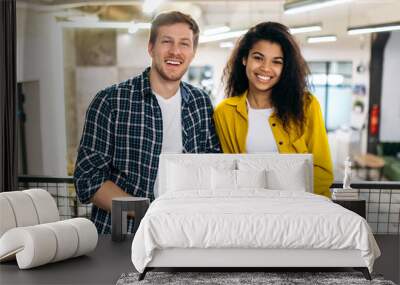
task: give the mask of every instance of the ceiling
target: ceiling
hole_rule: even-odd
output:
[[[247,1],[233,0],[228,1],[218,0],[171,1],[165,0],[155,13],[164,10],[179,10],[191,14],[199,23],[201,29],[223,25],[228,25],[234,30],[244,29],[262,21],[278,21],[290,26],[301,26],[316,23],[322,23],[322,31],[297,36],[301,40],[310,35],[336,35],[343,40],[351,36],[347,36],[347,27],[400,21],[400,0],[353,0],[347,3],[336,6],[298,14],[289,15],[283,14],[283,8],[284,0],[251,0]],[[83,13],[91,15],[96,14],[101,21],[150,21],[153,15],[146,15],[142,13],[142,1],[112,1],[44,0],[17,0],[17,5],[21,3],[39,10],[62,14],[59,12],[72,13]]]

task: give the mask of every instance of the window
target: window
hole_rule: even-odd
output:
[[[352,72],[352,62],[308,62],[311,71],[310,80],[312,93],[316,96],[321,106],[326,128],[328,131],[332,131],[343,125],[350,125],[352,102],[352,92],[351,88]]]

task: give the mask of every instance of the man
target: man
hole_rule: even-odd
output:
[[[221,152],[212,119],[212,107],[210,99],[205,93],[181,80],[195,54],[199,36],[198,24],[189,16],[176,11],[158,15],[152,23],[148,51],[152,59],[152,65],[139,76],[100,91],[92,101],[87,111],[85,124],[79,148],[74,177],[78,197],[84,203],[93,203],[92,220],[100,233],[110,233],[112,198],[128,196],[147,197],[153,200],[160,153],[196,153]],[[128,219],[128,231],[132,232],[133,226],[132,219]]]

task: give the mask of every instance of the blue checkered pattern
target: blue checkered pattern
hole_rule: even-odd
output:
[[[150,87],[149,76],[150,67],[139,76],[100,91],[95,97],[87,110],[85,124],[79,148],[74,177],[77,194],[82,203],[88,203],[105,180],[110,180],[126,192],[137,197],[147,197],[153,200],[154,196],[153,189],[158,170],[159,158],[162,147],[163,127],[161,110],[156,99]],[[184,153],[213,153],[221,151],[212,120],[212,107],[210,99],[205,93],[189,84],[182,82],[180,87],[182,98],[182,136]],[[111,233],[111,217],[110,213],[93,205],[92,212],[92,220],[95,224],[99,233]],[[128,228],[129,233],[133,228],[133,222],[129,219]]]

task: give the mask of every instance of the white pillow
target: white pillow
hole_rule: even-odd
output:
[[[168,166],[167,172],[168,174],[167,179],[167,183],[166,187],[167,191],[181,191],[197,189],[211,189],[211,174],[210,176],[211,168],[209,167],[178,164],[169,161]]]
[[[236,171],[237,177],[237,186],[239,189],[242,188],[267,188],[267,180],[266,171],[267,170],[264,169],[260,170],[238,170]]]
[[[243,188],[267,188],[266,170],[234,170],[220,169],[212,168],[211,172],[212,180],[212,186],[213,190],[237,190]]]
[[[212,185],[212,189],[215,190],[221,189],[230,190],[236,190],[237,186],[236,180],[236,170],[228,169],[219,169],[212,167],[211,169]]]
[[[299,167],[300,168],[295,168],[290,170],[290,175],[283,171],[275,169],[271,169],[266,171],[268,184],[269,189],[279,190],[298,191],[306,192],[306,177],[304,169]]]
[[[258,170],[265,169],[266,173],[267,189],[279,190],[302,191],[304,192],[307,191],[311,182],[309,181],[308,176],[307,166],[305,161],[299,161],[288,159],[284,160],[268,159],[247,159],[243,160],[238,160],[238,168],[241,170]]]

